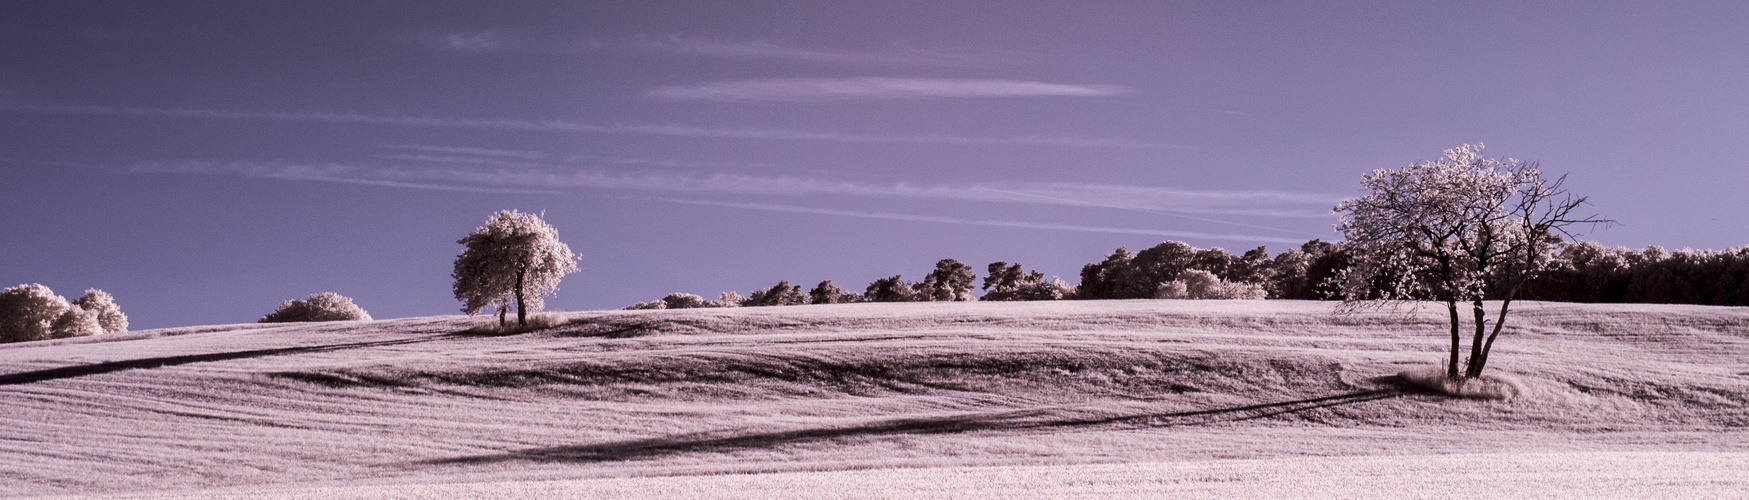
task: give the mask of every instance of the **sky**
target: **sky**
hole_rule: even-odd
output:
[[[1332,205],[1361,193],[1362,174],[1432,159],[1461,144],[1486,143],[1486,155],[1535,160],[1617,225],[1585,231],[1583,238],[1617,246],[1721,249],[1749,244],[1749,85],[1749,2],[905,2],[436,2],[98,2],[11,0],[0,4],[0,286],[40,282],[69,297],[93,287],[111,292],[136,329],[254,321],[286,300],[329,291],[349,296],[379,319],[459,313],[449,275],[462,238],[498,209],[542,213],[581,260],[547,307],[573,311],[617,308],[672,293],[750,292],[785,280],[808,287],[826,279],[849,291],[895,273],[918,280],[945,257],[982,269],[1001,260],[1077,282],[1080,268],[1122,246],[1136,251],[1169,240],[1239,252],[1264,245],[1272,255],[1315,238],[1334,241]]]

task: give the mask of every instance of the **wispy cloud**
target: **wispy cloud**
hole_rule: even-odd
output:
[[[942,184],[921,186],[902,183],[882,184],[834,180],[791,175],[699,174],[684,172],[642,172],[616,173],[583,167],[524,162],[484,156],[413,155],[380,155],[384,159],[408,162],[399,164],[332,163],[304,164],[281,162],[191,162],[168,165],[154,164],[133,167],[133,171],[227,175],[296,180],[365,183],[400,183],[401,187],[423,187],[447,189],[531,192],[572,192],[589,189],[766,197],[772,196],[830,198],[908,199],[1089,207],[1147,212],[1184,219],[1305,236],[1301,232],[1215,218],[1225,216],[1288,218],[1325,218],[1338,197],[1317,194],[1252,191],[1197,191],[1155,187],[1059,183],[1030,183],[958,185]]]
[[[642,50],[687,55],[736,59],[765,59],[834,64],[857,65],[871,64],[917,66],[976,66],[1002,59],[988,55],[978,56],[959,51],[898,48],[882,51],[855,51],[827,48],[790,46],[768,41],[713,39],[670,34],[662,36],[642,36],[633,40],[633,45]]]
[[[778,129],[704,127],[670,124],[615,124],[609,125],[546,119],[476,119],[365,114],[355,113],[224,110],[203,108],[146,108],[91,106],[59,106],[0,103],[0,112],[16,112],[113,116],[256,120],[387,125],[441,128],[469,128],[561,133],[646,135],[673,137],[735,139],[757,140],[960,145],[1099,147],[1118,148],[1176,148],[1180,146],[1131,139],[1046,135],[1027,135],[1000,137],[859,134]]]
[[[324,182],[435,190],[492,193],[563,194],[552,190],[483,187],[429,179],[436,178],[428,171],[409,169],[398,169],[338,163],[303,163],[246,161],[230,162],[210,162],[186,161],[173,163],[137,163],[126,168],[128,172],[141,173],[222,175],[287,180]]]
[[[1066,96],[1071,97],[1104,97],[1124,94],[1126,89],[1115,85],[1067,84],[1012,80],[977,80],[865,77],[834,79],[775,79],[708,83],[695,85],[662,87],[646,93],[650,97],[673,100],[742,101],[825,101],[851,99],[882,99],[959,97],[966,98]]]
[[[759,210],[887,220],[1004,227],[1067,231],[1145,235],[1175,238],[1198,239],[1213,239],[1276,243],[1299,243],[1303,240],[1289,238],[1236,234],[1220,234],[1184,231],[1161,230],[1014,221],[968,219],[951,217],[871,212],[753,203],[742,203],[660,198],[654,199],[675,203]]]
[[[473,147],[446,146],[409,144],[387,145],[391,148],[427,152],[474,155],[515,158],[533,160],[547,159],[550,155],[541,152],[505,150]]]
[[[561,194],[589,189],[648,192],[685,192],[689,194],[732,194],[738,196],[813,198],[885,198],[1085,206],[1154,213],[1214,224],[1295,235],[1298,240],[1276,236],[1255,236],[1054,224],[865,212],[693,199],[667,199],[683,203],[854,217],[1048,229],[1102,233],[1153,234],[1157,236],[1291,243],[1320,235],[1199,215],[1269,215],[1302,217],[1296,210],[1312,211],[1308,205],[1329,206],[1330,197],[1282,192],[1217,192],[1090,184],[950,185],[863,184],[801,177],[752,177],[745,175],[685,175],[681,173],[620,173],[553,166],[532,167],[491,156],[476,157],[482,166],[448,157],[403,156],[394,158],[416,164],[310,163],[284,163],[280,161],[249,161],[134,164],[127,169],[139,173],[183,173],[187,175],[236,175],[240,177],[271,178],[447,191],[516,192],[523,194]],[[1148,208],[1085,201],[1112,197],[1115,191],[1125,194],[1161,194]],[[1277,213],[1254,213],[1254,205],[1288,205]]]
[[[439,51],[467,55],[494,53],[606,54],[648,54],[742,60],[770,60],[824,64],[864,66],[872,65],[897,66],[977,67],[1013,60],[1012,56],[985,52],[977,54],[961,50],[928,49],[897,46],[882,50],[851,50],[827,47],[802,47],[764,40],[732,39],[693,36],[680,34],[644,35],[612,39],[557,36],[499,30],[422,31],[403,39],[419,46]]]
[[[766,194],[791,192],[782,187],[775,188],[747,182],[753,179],[713,176],[711,180],[674,184],[675,177],[623,175],[618,176],[596,172],[579,172],[572,174],[537,173],[533,171],[403,168],[337,163],[252,162],[180,162],[176,163],[144,163],[131,166],[126,170],[137,173],[228,175],[283,180],[324,182],[418,189],[491,193],[543,194],[566,194],[569,188],[586,187],[648,191]],[[757,210],[890,220],[1064,231],[1131,234],[1193,239],[1214,239],[1276,243],[1297,243],[1304,240],[1282,237],[1030,222],[1022,221],[969,219],[953,217],[845,210],[759,203],[724,202],[693,199],[650,198],[667,202]],[[814,188],[833,193],[869,193],[871,189],[853,184],[813,183]],[[888,191],[892,193],[952,193],[950,188],[913,189],[900,186]],[[810,184],[791,179],[787,184],[791,186]]]

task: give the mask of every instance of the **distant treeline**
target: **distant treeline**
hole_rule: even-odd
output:
[[[909,282],[896,275],[871,282],[863,293],[845,292],[826,280],[807,292],[785,281],[744,298],[735,292],[724,292],[715,301],[684,293],[671,294],[661,300],[637,304],[629,309],[651,309],[848,303],[988,300],[1007,301],[1180,298],[1185,299],[1250,299],[1341,300],[1341,292],[1334,279],[1354,261],[1342,244],[1314,240],[1272,257],[1262,245],[1237,256],[1219,247],[1203,249],[1172,240],[1134,253],[1121,247],[1100,261],[1083,266],[1078,287],[1036,271],[1026,272],[1019,263],[996,262],[987,266],[982,298],[974,298],[971,292],[977,278],[971,267],[953,259],[943,259],[921,282]],[[1519,294],[1517,299],[1601,303],[1657,303],[1749,306],[1749,247],[1723,250],[1667,250],[1654,246],[1639,250],[1578,242],[1562,244]]]
[[[1563,243],[1518,295],[1517,299],[1597,303],[1654,303],[1749,306],[1749,247],[1723,250],[1666,250],[1655,245],[1640,250],[1605,246],[1592,242]],[[1092,299],[1148,298],[1149,287],[1188,269],[1203,269],[1226,281],[1263,284],[1270,299],[1337,300],[1342,298],[1332,279],[1353,261],[1342,244],[1312,240],[1298,248],[1269,257],[1263,246],[1235,256],[1219,248],[1199,249],[1172,240],[1132,255],[1122,247],[1101,262],[1084,265],[1075,298]]]

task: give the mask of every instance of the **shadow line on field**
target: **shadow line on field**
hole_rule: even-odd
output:
[[[818,428],[728,436],[713,436],[709,432],[597,444],[535,448],[499,454],[467,456],[418,462],[433,465],[472,465],[512,462],[591,463],[645,459],[690,452],[717,453],[865,436],[951,434],[981,431],[1068,428],[1128,423],[1152,426],[1171,426],[1252,420],[1322,408],[1353,404],[1402,396],[1413,392],[1400,386],[1307,399],[1196,411],[1093,417],[1053,418],[1050,410],[1030,410],[925,418],[895,419],[845,427]]]
[[[363,348],[401,345],[430,341],[434,338],[395,340],[251,350],[133,359],[69,366],[34,371],[13,373],[0,375],[0,386],[25,384],[108,373],[127,370],[157,368],[195,363],[222,361],[284,355],[311,353]]]

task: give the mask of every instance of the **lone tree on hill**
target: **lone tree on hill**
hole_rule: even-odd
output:
[[[1454,381],[1481,376],[1493,343],[1504,323],[1511,301],[1536,271],[1547,264],[1561,235],[1572,237],[1567,228],[1576,224],[1610,223],[1595,216],[1573,216],[1573,212],[1587,200],[1563,189],[1564,176],[1546,181],[1534,162],[1483,157],[1481,143],[1445,151],[1444,160],[1426,161],[1397,170],[1379,169],[1362,177],[1367,196],[1341,202],[1332,211],[1340,215],[1334,227],[1345,235],[1354,263],[1341,274],[1344,299],[1350,307],[1375,299],[1384,303],[1432,299],[1444,302],[1449,313],[1451,342],[1447,376]],[[1472,305],[1474,331],[1466,370],[1460,374],[1460,301]],[[1490,333],[1483,299],[1502,300]]]
[[[511,306],[512,297],[518,314],[518,325],[526,325],[528,311],[543,308],[542,296],[556,292],[560,280],[564,275],[578,271],[575,257],[567,245],[559,241],[557,231],[538,215],[511,210],[498,212],[489,217],[485,224],[457,242],[466,246],[455,262],[453,272],[455,297],[464,303],[463,312],[472,316],[488,305],[497,306],[500,326],[505,323],[505,314]]]

